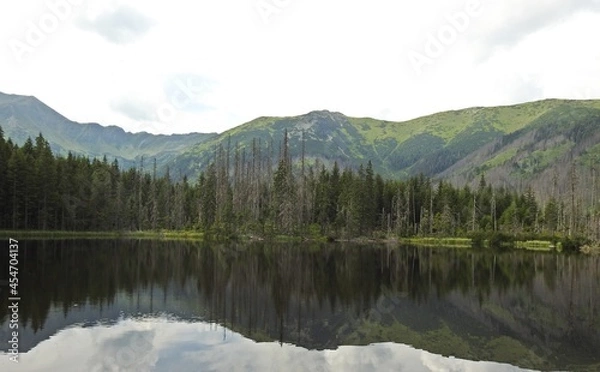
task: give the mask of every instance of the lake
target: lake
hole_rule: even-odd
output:
[[[420,371],[600,370],[600,257],[595,257],[516,251],[500,253],[444,248],[421,248],[395,245],[252,243],[242,244],[152,240],[21,240],[19,250],[19,364],[11,362],[6,351],[11,337],[9,327],[10,314],[6,282],[2,288],[0,314],[2,349],[0,371]],[[1,259],[3,278],[7,278],[8,260]]]

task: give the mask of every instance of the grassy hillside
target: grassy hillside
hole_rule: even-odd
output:
[[[541,192],[552,194],[566,191],[571,169],[575,168],[578,174],[577,179],[578,183],[591,182],[591,170],[600,164],[600,106],[597,101],[582,101],[580,102],[562,102],[538,117],[523,128],[500,137],[470,154],[439,174],[442,177],[452,178],[458,183],[474,181],[483,173],[491,182],[499,182],[516,187],[531,185]]]
[[[384,121],[370,118],[351,118],[335,112],[317,111],[295,117],[262,117],[225,132],[191,148],[173,161],[174,165],[192,173],[200,171],[210,162],[218,148],[245,149],[250,154],[253,140],[260,141],[261,157],[272,156],[273,162],[277,159],[284,129],[289,132],[291,155],[297,159],[301,153],[301,139],[304,132],[306,155],[311,159],[319,159],[327,164],[337,160],[341,165],[356,166],[371,160],[377,171],[392,177],[401,177],[422,173],[435,177],[452,177],[463,182],[473,181],[482,173],[513,166],[517,160],[519,170],[511,170],[506,178],[523,177],[529,173],[536,174],[554,165],[556,160],[565,156],[587,156],[580,161],[587,164],[600,156],[600,147],[587,148],[596,144],[592,138],[598,123],[596,115],[600,109],[600,101],[545,100],[517,105],[485,108],[479,107],[440,113],[403,122]],[[591,123],[585,136],[575,134],[584,123]],[[525,139],[532,132],[538,133],[530,140]],[[571,139],[563,141],[558,139],[562,135]],[[543,140],[539,147],[530,145]]]

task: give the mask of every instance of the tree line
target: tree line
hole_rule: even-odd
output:
[[[337,163],[327,168],[319,159],[308,161],[303,146],[301,154],[293,159],[288,150],[288,136],[286,131],[277,150],[279,154],[276,163],[271,155],[276,151],[272,141],[266,144],[254,139],[251,146],[228,145],[215,148],[213,159],[193,183],[183,173],[173,177],[169,169],[163,174],[158,175],[155,160],[141,159],[137,168],[121,169],[117,161],[72,155],[56,156],[42,135],[19,146],[5,139],[0,127],[0,214],[0,229],[92,231],[122,231],[172,229],[195,229],[218,234],[255,234],[326,235],[334,237],[379,236],[463,236],[476,232],[493,232],[598,236],[598,216],[591,211],[574,207],[577,190],[572,191],[573,204],[569,204],[570,198],[550,197],[542,206],[531,187],[522,194],[504,187],[492,187],[482,174],[478,187],[457,187],[443,180],[433,180],[422,175],[403,180],[385,179],[374,171],[370,161],[356,169],[339,167]]]

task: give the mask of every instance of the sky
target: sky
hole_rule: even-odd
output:
[[[166,1],[134,0],[8,0],[0,4],[0,92],[35,96],[70,120],[120,126],[128,131],[158,133],[221,132],[261,116],[293,116],[324,109],[352,116],[401,121],[446,110],[478,106],[498,106],[549,98],[600,99],[600,0],[426,0],[422,1],[374,0],[174,0]]]

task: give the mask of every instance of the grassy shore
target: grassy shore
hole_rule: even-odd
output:
[[[536,251],[542,251],[549,252],[556,249],[552,242],[548,241],[538,240],[530,240],[528,241],[519,241],[515,242],[515,248]]]
[[[0,238],[26,239],[28,238],[33,239],[110,239],[123,238],[146,239],[191,239],[200,240],[204,238],[203,232],[186,230],[178,231],[121,231],[105,232],[83,231],[56,231],[34,230],[0,230]]]
[[[402,243],[419,246],[434,247],[470,248],[474,245],[472,239],[468,238],[421,237],[414,238],[409,238],[401,239],[400,242]],[[514,248],[533,251],[550,252],[557,249],[556,248],[551,241],[541,240],[529,240],[525,241],[514,241]],[[483,241],[483,246],[488,248],[489,242],[487,241]]]
[[[359,238],[335,240],[331,237],[321,236],[276,235],[268,237],[253,235],[228,235],[224,236],[209,234],[196,230],[123,231],[95,232],[91,231],[55,231],[33,230],[0,230],[0,238],[6,239],[11,238],[18,240],[23,239],[157,239],[180,240],[243,241],[298,242],[325,242],[338,241],[342,242],[402,244],[427,247],[465,248],[469,249],[473,247],[474,241],[470,238],[446,237],[420,237],[387,239]],[[560,241],[556,246],[550,240],[522,240],[514,242],[511,248],[543,252],[562,251],[562,245]],[[584,245],[580,251],[585,254],[600,254],[600,245]],[[490,242],[486,240],[479,242],[483,248],[488,248]]]

